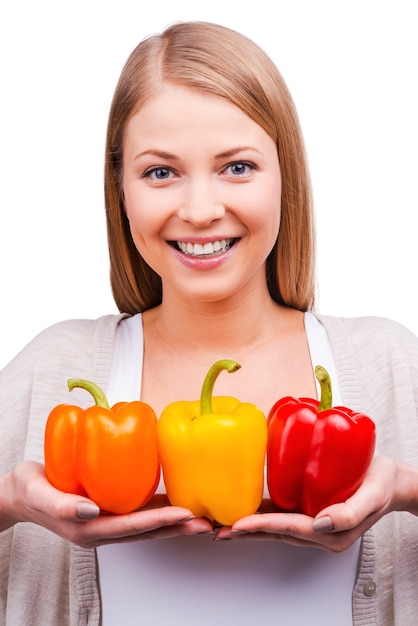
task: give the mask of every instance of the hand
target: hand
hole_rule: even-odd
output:
[[[271,501],[267,501],[258,513],[238,520],[231,528],[224,527],[218,530],[214,540],[235,539],[242,540],[249,539],[279,540],[299,546],[308,546],[322,549],[331,552],[340,552],[348,548],[385,514],[395,510],[409,510],[414,513],[418,507],[416,496],[418,489],[418,469],[394,461],[386,457],[375,457],[363,482],[355,494],[344,502],[330,506],[323,510],[314,518],[302,514],[290,513],[274,512]]]
[[[27,461],[19,464],[8,474],[1,479],[0,520],[0,529],[3,530],[18,522],[33,522],[84,548],[91,548],[110,543],[132,541],[140,539],[165,538],[183,534],[198,534],[212,531],[212,525],[206,520],[195,518],[190,510],[180,507],[170,506],[165,496],[155,496],[147,506],[139,511],[124,515],[102,514],[97,506],[90,499],[77,495],[64,493],[54,488],[46,478],[44,466],[39,463]]]

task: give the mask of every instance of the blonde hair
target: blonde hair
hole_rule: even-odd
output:
[[[304,147],[297,114],[286,84],[270,58],[254,43],[244,36],[226,27],[204,22],[187,22],[173,24],[161,34],[148,37],[133,50],[123,69],[114,94],[108,121],[105,168],[105,199],[107,220],[111,286],[115,301],[120,311],[131,313],[141,312],[159,304],[162,297],[161,279],[139,254],[133,242],[124,209],[121,183],[123,167],[123,136],[128,121],[158,89],[162,82],[168,82],[226,98],[262,127],[276,143],[282,178],[281,215],[279,235],[266,263],[266,279],[271,296],[276,302],[305,311],[313,308],[315,296],[314,261],[314,230],[311,188]]]

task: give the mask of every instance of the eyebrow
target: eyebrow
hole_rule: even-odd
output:
[[[134,158],[134,161],[144,156],[150,155],[156,157],[167,160],[173,160],[175,161],[180,159],[180,157],[172,153],[165,151],[157,149],[148,149],[138,153]],[[246,151],[251,151],[262,155],[262,151],[257,148],[253,146],[248,146],[244,145],[231,148],[215,155],[215,159],[224,158],[228,158],[232,157],[241,152]]]
[[[257,152],[255,153],[262,154],[262,151],[261,151],[257,148],[253,146],[248,145],[244,145],[242,146],[238,146],[225,151],[220,153],[216,155],[216,158],[229,158],[241,152],[248,151]]]
[[[180,158],[175,155],[171,153],[168,152],[155,149],[150,149],[142,151],[135,155],[134,160],[136,160],[144,156],[150,155],[152,156],[170,160],[177,160]]]

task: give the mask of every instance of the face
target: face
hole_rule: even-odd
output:
[[[265,261],[277,238],[280,220],[281,179],[276,145],[266,132],[237,107],[225,99],[177,86],[165,85],[128,123],[124,139],[123,162],[123,188],[126,211],[135,245],[144,259],[162,277],[163,299],[172,297],[193,302],[222,300],[266,287]]]

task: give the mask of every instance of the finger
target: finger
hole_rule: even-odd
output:
[[[100,508],[91,500],[78,495],[65,493],[52,486],[47,479],[44,466],[38,463],[33,462],[24,467],[23,471],[29,470],[33,473],[31,485],[31,495],[32,501],[36,502],[34,509],[35,513],[40,513],[58,520],[76,521],[89,520],[96,518],[100,515]]]
[[[165,539],[182,535],[213,534],[213,529],[210,523],[206,520],[198,518],[182,518],[180,512],[184,510],[176,507],[167,507],[171,509],[177,509],[179,513],[174,516],[174,511],[169,511],[161,517],[161,510],[149,512],[153,517],[140,513],[132,514],[114,519],[104,516],[89,523],[78,536],[76,543],[89,548],[112,543],[123,543],[135,541],[155,539]]]
[[[68,521],[91,520],[98,518],[98,527],[109,526],[110,532],[123,533],[132,524],[132,533],[152,530],[160,526],[170,525],[194,518],[193,512],[183,507],[175,507],[168,505],[168,501],[165,495],[154,498],[142,510],[123,515],[115,515],[104,513],[100,514],[100,508],[91,500],[77,495],[65,493],[53,487],[47,480],[44,467],[40,464],[33,464],[34,477],[32,485],[36,492],[36,501],[42,503],[37,510],[58,520]]]
[[[197,523],[199,520],[191,520],[185,522],[164,527],[161,527],[154,530],[117,538],[99,539],[95,538],[91,547],[95,547],[109,543],[125,543],[135,541],[143,541],[168,539],[184,535],[188,536],[201,535],[213,536],[214,532],[211,526],[206,523]]]
[[[267,513],[248,516],[237,521],[231,528],[228,535],[227,529],[222,529],[217,533],[217,537],[224,538],[228,536],[236,538],[255,537],[268,540],[276,539],[288,543],[300,545],[316,545],[319,543],[324,543],[324,539],[319,537],[313,530],[312,525],[312,518],[301,514],[285,513]]]
[[[26,510],[26,519],[42,525],[63,537],[83,547],[92,547],[120,540],[130,540],[141,535],[145,537],[157,536],[166,537],[181,534],[193,534],[212,531],[212,525],[206,520],[196,520],[191,511],[185,508],[167,505],[167,497],[156,497],[142,510],[124,515],[114,515],[102,512],[92,500],[71,494],[66,494],[54,488],[46,479],[44,467],[40,464],[31,463],[21,469],[31,474],[31,493],[32,509]],[[189,521],[194,524],[184,524]],[[166,527],[167,531],[160,530]]]
[[[190,510],[180,507],[170,507],[142,510],[127,514],[121,515],[111,515],[105,514],[96,519],[91,521],[89,525],[91,532],[96,532],[114,538],[138,534],[151,531],[161,527],[182,523],[195,519]]]
[[[80,497],[69,494],[65,494],[57,490],[57,495],[47,499],[42,502],[42,506],[38,506],[37,513],[42,515],[59,521],[78,522],[83,522],[97,518],[100,514],[100,509],[93,501],[86,499],[80,499]]]
[[[320,549],[328,551],[334,551],[328,544],[332,542],[326,541],[311,541],[305,538],[302,539],[295,536],[270,532],[268,533],[262,532],[246,533],[238,532],[232,531],[218,531],[213,539],[216,542],[232,540],[237,541],[262,541],[267,542],[277,541],[298,547],[308,547]]]
[[[232,539],[240,541],[278,541],[292,545],[299,546],[320,548],[329,551],[333,551],[333,547],[330,547],[334,540],[326,535],[319,535],[313,532],[312,527],[312,518],[298,514],[257,514],[243,518],[237,522],[231,527],[222,527],[216,531],[215,541],[224,541]]]
[[[312,518],[298,513],[267,513],[263,514],[256,514],[244,517],[237,521],[232,527],[232,531],[263,532],[267,533],[292,534],[299,534],[304,535],[309,534],[313,536],[312,525]]]
[[[232,526],[229,536],[225,529],[219,530],[217,534],[218,540],[230,538],[241,541],[252,539],[268,541],[279,541],[296,546],[312,547],[333,553],[339,553],[347,549],[361,536],[362,532],[358,529],[337,533],[316,533],[313,529],[313,521],[311,517],[300,514],[282,513],[260,514],[241,519]]]

